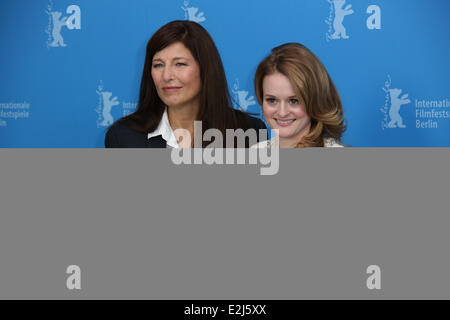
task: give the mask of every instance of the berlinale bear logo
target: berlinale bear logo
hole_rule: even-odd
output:
[[[345,16],[353,14],[354,12],[355,11],[351,10],[352,5],[347,5],[344,9],[343,7],[346,1],[347,0],[334,0],[333,2],[335,15],[333,23],[334,32],[331,36],[330,34],[330,39],[348,39],[349,37],[346,33],[346,29],[343,24],[343,23]]]
[[[241,110],[245,112],[248,112],[248,108],[251,106],[256,105],[256,102],[254,96],[248,96],[249,92],[245,90],[240,90],[240,86],[239,81],[237,78],[234,83],[232,91],[235,97],[236,107]]]
[[[403,90],[399,89],[390,89],[389,91],[391,103],[391,106],[389,112],[390,119],[391,119],[387,126],[390,128],[394,128],[398,126],[400,128],[406,128],[406,127],[403,123],[402,117],[400,116],[399,112],[402,105],[411,103],[411,102],[408,98],[408,94],[404,94],[400,99],[399,97]]]
[[[202,12],[198,13],[199,9],[200,8],[193,7],[189,7],[189,1],[185,0],[182,7],[181,8],[185,13],[185,20],[193,21],[198,23],[203,22],[206,20],[206,17],[204,17],[204,13]]]
[[[97,109],[96,110],[98,114],[97,127],[107,127],[114,123],[114,119],[111,113],[113,107],[120,105],[117,97],[112,97],[112,92],[104,90],[103,82],[101,81],[96,91],[99,96],[100,101]]]
[[[345,6],[347,0],[327,0],[330,5],[330,11],[329,16],[326,20],[325,23],[329,25],[328,31],[326,35],[326,40],[329,41],[331,40],[348,39],[350,38],[344,25],[344,21],[345,17],[354,14],[355,12],[352,8],[352,4],[348,4]],[[381,29],[381,10],[379,6],[375,5],[371,5],[367,8],[366,13],[370,15],[366,21],[366,25],[369,30]]]
[[[403,122],[403,119],[400,114],[400,110],[401,106],[412,102],[408,98],[408,94],[404,94],[400,97],[402,93],[402,89],[395,88],[391,88],[392,80],[388,74],[388,79],[385,83],[385,87],[381,89],[386,93],[385,100],[385,104],[380,110],[384,115],[382,123],[382,129],[389,128],[406,128],[406,126]]]
[[[64,17],[62,12],[54,10],[52,1],[50,1],[46,11],[49,17],[49,21],[48,26],[46,32],[48,34],[47,47],[65,47],[67,46],[61,33],[63,28],[66,27],[70,30],[81,30],[81,10],[79,6],[75,5],[71,5],[67,7],[66,12],[69,15]]]

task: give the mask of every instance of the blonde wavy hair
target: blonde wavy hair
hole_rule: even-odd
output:
[[[263,81],[266,76],[276,73],[280,73],[286,76],[290,81],[297,96],[301,100],[306,112],[311,119],[311,125],[309,133],[298,142],[297,148],[312,147],[324,147],[324,138],[328,137],[340,141],[342,135],[346,128],[344,121],[343,108],[337,91],[328,73],[323,65],[320,61],[309,49],[302,45],[297,43],[288,43],[272,49],[272,53],[263,60],[259,65],[256,72],[254,81],[255,91],[259,104],[263,106]]]

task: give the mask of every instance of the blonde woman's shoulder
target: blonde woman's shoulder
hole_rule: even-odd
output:
[[[344,145],[335,139],[333,138],[325,138],[324,141],[324,147],[331,148],[337,148],[344,147]]]

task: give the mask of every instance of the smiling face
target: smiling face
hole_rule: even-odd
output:
[[[188,49],[180,42],[176,42],[155,54],[152,63],[152,77],[156,87],[157,92],[162,101],[169,107],[180,107],[189,106],[198,107],[200,100],[201,83],[200,72],[200,68],[197,62]]]
[[[301,139],[305,135],[309,132],[311,121],[305,110],[300,99],[295,93],[291,83],[285,75],[277,72],[273,74],[265,76],[263,82],[263,109],[265,118],[271,129],[279,129],[280,145],[291,145],[293,148]]]

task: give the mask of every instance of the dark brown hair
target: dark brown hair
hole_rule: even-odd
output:
[[[189,21],[172,21],[162,27],[152,36],[147,45],[145,63],[142,77],[138,107],[135,112],[119,120],[133,130],[144,133],[151,132],[157,128],[165,109],[165,105],[158,95],[151,73],[153,57],[158,52],[176,42],[180,42],[188,49],[199,64],[201,81],[200,108],[196,119],[202,121],[202,131],[212,128],[219,129],[225,138],[226,129],[236,129],[241,128],[245,130],[251,127],[247,115],[233,108],[226,78],[220,55],[209,33],[199,24]]]
[[[297,43],[288,43],[272,49],[271,54],[262,61],[259,65],[256,72],[254,82],[257,99],[261,106],[263,102],[263,83],[265,76],[273,74],[278,72],[286,76],[290,81],[296,94],[304,106],[306,112],[311,119],[311,127],[309,133],[299,141],[297,147],[324,147],[324,137],[330,137],[339,141],[345,129],[343,110],[339,95],[328,73],[323,65],[320,61],[309,49],[302,45]]]

